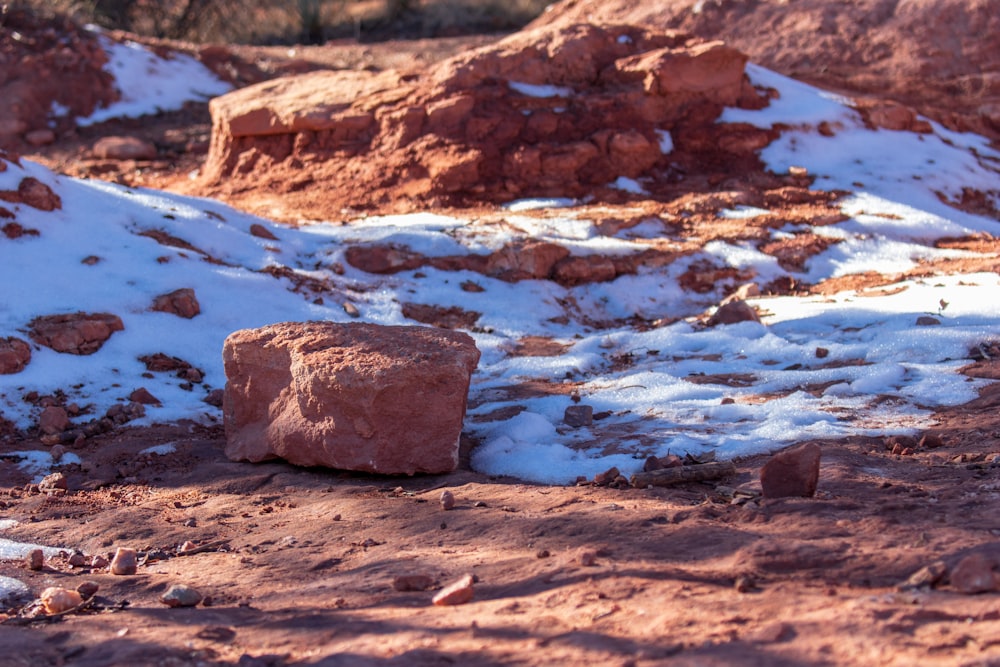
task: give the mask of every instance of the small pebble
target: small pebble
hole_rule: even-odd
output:
[[[546,549],[541,549],[536,552],[536,557],[540,559],[544,559],[550,557],[550,552]]]
[[[87,559],[83,554],[78,552],[74,552],[68,559],[68,564],[72,567],[84,567],[87,563]]]
[[[203,597],[197,590],[185,585],[177,584],[172,586],[161,596],[160,601],[164,604],[172,608],[179,607],[194,607],[202,601]]]
[[[44,563],[44,554],[42,549],[32,549],[28,554],[26,558],[26,562],[28,569],[35,571],[43,569]]]
[[[450,510],[454,508],[456,503],[454,495],[451,491],[446,490],[441,493],[440,500],[441,506],[443,510]]]
[[[117,575],[132,575],[136,574],[137,568],[137,553],[135,549],[120,547],[117,550],[110,564],[112,574]]]
[[[471,574],[467,574],[457,581],[444,588],[438,593],[434,597],[432,601],[435,606],[450,606],[463,604],[472,600],[474,596],[474,592],[473,588],[474,578]]]
[[[100,569],[108,567],[109,563],[108,559],[103,556],[99,555],[94,555],[91,561],[91,567],[96,569]]]
[[[596,565],[597,557],[596,551],[584,548],[579,551],[578,556],[578,561],[580,565],[588,567]]]
[[[58,587],[51,587],[44,590],[40,597],[45,613],[50,615],[64,612],[74,608],[81,604],[83,601],[81,594],[76,591]]]

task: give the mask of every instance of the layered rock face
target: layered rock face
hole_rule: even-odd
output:
[[[458,465],[458,449],[471,375],[481,356],[471,337],[463,333],[426,327],[392,327],[362,323],[311,322],[278,324],[232,333],[225,342],[223,356],[227,381],[224,400],[224,418],[227,438],[226,453],[230,459],[254,461],[281,458],[298,465],[327,467],[387,474],[441,473],[453,471]]]
[[[957,130],[971,130],[1000,140],[1000,11],[995,0],[854,0],[840,3],[827,0],[756,0],[752,2],[731,2],[722,0],[569,0],[554,4],[528,28],[567,26],[583,20],[633,23],[660,29],[682,30],[704,38],[720,39],[748,54],[754,62],[823,87],[899,101]]]
[[[738,171],[759,165],[754,152],[774,138],[767,132],[751,127],[714,123],[725,105],[762,106],[766,103],[744,80],[745,55],[721,43],[693,40],[681,33],[652,31],[632,26],[576,25],[521,32],[490,46],[462,54],[421,72],[318,72],[266,82],[212,100],[213,138],[204,178],[208,193],[239,199],[239,193],[250,187],[280,194],[285,206],[300,215],[322,217],[345,208],[390,208],[506,201],[531,196],[581,197],[605,190],[619,178],[638,179],[648,175],[652,189],[679,179],[681,174]]]

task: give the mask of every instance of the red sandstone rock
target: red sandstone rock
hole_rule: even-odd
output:
[[[116,552],[110,564],[110,568],[111,574],[118,575],[134,575],[137,571],[137,553],[135,549],[123,547],[119,547]]]
[[[439,606],[450,606],[464,604],[472,600],[474,596],[474,577],[467,574],[457,581],[444,588],[433,597],[433,604]]]
[[[278,237],[273,234],[268,228],[258,223],[252,223],[249,229],[251,235],[269,240],[278,240]]]
[[[467,52],[418,72],[314,72],[248,87],[212,100],[213,139],[202,182],[208,193],[235,195],[249,187],[279,189],[299,214],[316,217],[343,207],[412,207],[422,203],[504,201],[527,196],[584,196],[624,176],[633,178],[678,164],[686,169],[742,169],[759,163],[752,153],[774,138],[769,132],[744,127],[753,137],[730,141],[742,157],[730,156],[723,147],[732,137],[714,123],[723,107],[759,99],[744,82],[745,55],[719,42],[696,43],[682,33],[650,31],[636,26],[582,24],[518,33],[491,45]],[[667,158],[660,147],[663,132],[671,132],[675,149]],[[295,179],[307,161],[311,179]]]
[[[115,315],[104,313],[90,314],[82,313],[40,316],[30,322],[30,335],[33,341],[59,352],[80,355],[87,355],[95,353],[113,333],[124,329],[121,319]]]
[[[754,62],[774,70],[836,91],[851,91],[898,101],[957,130],[983,132],[994,138],[1000,137],[1000,114],[994,125],[982,108],[1000,104],[1000,88],[995,83],[1000,75],[1000,20],[992,0],[928,0],[886,3],[881,0],[858,0],[841,4],[832,12],[829,0],[759,0],[752,2],[700,2],[696,0],[579,0],[552,4],[528,29],[568,27],[584,21],[629,23],[655,29],[677,29],[705,39],[720,40],[749,55]],[[892,125],[909,122],[898,110],[891,110],[885,120]],[[911,128],[920,132],[921,120]]]
[[[155,297],[153,304],[151,309],[155,311],[171,313],[184,318],[190,319],[200,314],[200,305],[192,288],[182,288],[169,293]]]
[[[226,454],[232,460],[260,461],[279,457],[299,465],[316,465],[386,474],[442,473],[454,470],[458,462],[458,441],[463,421],[471,375],[480,354],[467,334],[427,327],[389,327],[363,323],[310,322],[277,324],[257,329],[237,331],[228,337],[222,350],[227,380],[224,401],[224,421],[227,435]]]
[[[31,360],[31,350],[29,345],[24,341],[15,337],[0,338],[0,375],[17,373],[24,369]]]
[[[49,186],[32,177],[26,177],[20,181],[17,191],[0,191],[0,200],[15,203],[21,203],[43,211],[52,211],[61,208],[61,198],[53,192]]]
[[[708,323],[711,327],[721,324],[732,324],[745,321],[749,321],[760,322],[760,318],[755,309],[744,301],[738,299],[724,304],[718,308],[716,312],[709,318]]]
[[[821,452],[820,446],[814,443],[806,443],[784,450],[771,457],[761,470],[761,481],[763,496],[767,498],[774,498],[794,496],[811,497],[815,494],[818,481]]]
[[[97,158],[115,160],[154,160],[157,156],[157,148],[152,142],[135,137],[127,136],[109,136],[100,138],[94,145],[92,151]]]
[[[996,562],[982,554],[975,553],[964,557],[955,565],[949,576],[951,585],[959,592],[965,594],[975,594],[994,591],[1000,588],[1000,574],[996,570]]]
[[[61,433],[67,429],[70,424],[69,416],[64,408],[59,406],[50,406],[43,409],[39,417],[39,427],[43,434],[52,435]]]
[[[140,387],[129,394],[129,400],[133,402],[145,405],[160,405],[161,401],[154,396],[145,387]]]
[[[69,19],[61,17],[43,18],[48,12],[34,12],[29,9],[7,6],[0,27],[0,111],[0,143],[17,140],[19,134],[30,144],[36,145],[54,131],[58,133],[73,127],[75,116],[87,116],[100,105],[110,103],[116,99],[112,76],[102,68],[108,59],[99,43],[97,34],[74,25]],[[54,102],[67,109],[69,113],[53,117]]]

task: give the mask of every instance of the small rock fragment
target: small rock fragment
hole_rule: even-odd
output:
[[[82,604],[83,600],[82,596],[76,591],[58,587],[49,587],[43,591],[40,597],[45,613],[50,615],[62,613],[72,609]]]
[[[597,554],[595,550],[591,549],[583,548],[578,553],[577,559],[580,565],[587,567],[595,566],[597,561]]]
[[[92,149],[95,156],[100,159],[117,160],[154,160],[157,156],[157,147],[151,142],[134,136],[107,136],[100,139],[94,144]]]
[[[103,556],[99,555],[94,555],[91,561],[91,568],[96,569],[100,569],[108,567],[109,563],[108,559]]]
[[[435,582],[434,578],[428,575],[422,574],[410,574],[408,575],[399,575],[394,578],[392,583],[393,589],[400,592],[421,591],[427,590],[433,586]]]
[[[765,644],[786,641],[794,636],[794,630],[787,624],[780,622],[775,622],[758,629],[747,638],[750,642]]]
[[[45,476],[38,484],[39,491],[43,493],[50,493],[58,491],[66,491],[68,488],[68,482],[64,474],[60,472],[56,472]]]
[[[152,394],[144,387],[140,387],[129,394],[129,400],[138,403],[145,405],[161,405],[161,401]]]
[[[612,467],[606,471],[596,474],[593,481],[596,486],[609,486],[621,473],[617,467]]]
[[[44,552],[40,549],[33,549],[27,554],[26,563],[28,569],[35,571],[41,570],[44,565]]]
[[[760,318],[755,309],[744,301],[740,300],[736,300],[721,305],[708,321],[708,326],[716,326],[722,324],[733,324],[746,321],[760,322]]]
[[[796,496],[811,497],[815,494],[818,481],[821,453],[821,447],[814,443],[806,443],[784,450],[774,455],[763,467],[761,471],[762,494],[766,498],[775,498]]]
[[[998,576],[994,569],[995,563],[984,555],[976,553],[965,557],[955,566],[950,575],[950,584],[961,594],[975,594],[995,591],[998,587]]]
[[[160,601],[164,604],[172,608],[179,607],[191,607],[195,606],[201,602],[203,597],[198,591],[191,587],[180,584],[173,585],[161,596]]]
[[[137,568],[137,554],[136,549],[121,547],[117,550],[111,562],[111,573],[115,575],[132,575],[136,574]]]
[[[67,451],[65,446],[60,444],[56,444],[50,448],[49,452],[54,462],[59,462],[63,456]]]
[[[825,358],[829,355],[829,349],[821,347],[817,347],[815,351],[815,356],[820,359]]]
[[[94,596],[99,589],[99,583],[92,581],[85,581],[76,587],[76,591],[81,595],[83,599],[88,599]]]
[[[931,316],[921,316],[916,319],[916,326],[936,326],[941,324],[941,322],[938,318]]]
[[[544,559],[550,557],[550,552],[546,549],[541,549],[536,552],[536,557],[539,559]]]
[[[347,315],[353,318],[360,317],[360,312],[358,308],[352,303],[346,300],[343,304],[343,309]]]
[[[256,237],[274,241],[280,240],[266,227],[258,223],[254,223],[249,227],[250,234]]]
[[[434,596],[432,601],[435,606],[450,606],[463,604],[472,600],[474,596],[474,591],[473,587],[474,579],[472,574],[466,574],[462,578],[446,587],[439,592]]]
[[[908,590],[934,586],[944,579],[948,569],[944,562],[939,560],[921,568],[912,574],[908,579],[897,586],[898,590]]]
[[[454,495],[451,491],[446,490],[441,493],[440,500],[441,506],[443,510],[450,510],[454,508],[456,503]]]
[[[752,576],[743,575],[737,577],[734,583],[735,590],[740,593],[746,593],[756,589],[756,583]]]
[[[589,405],[581,405],[570,405],[565,409],[564,416],[564,423],[569,426],[575,428],[590,426],[593,421],[593,407]]]
[[[82,567],[87,564],[87,560],[83,553],[75,552],[71,554],[67,562],[72,567]]]

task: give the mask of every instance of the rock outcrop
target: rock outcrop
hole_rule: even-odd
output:
[[[625,198],[618,179],[647,180],[652,189],[671,180],[668,174],[734,172],[760,166],[754,152],[773,139],[772,133],[748,126],[714,123],[724,106],[762,107],[766,102],[744,80],[745,55],[723,43],[692,40],[688,35],[619,25],[576,25],[517,33],[497,43],[455,57],[420,72],[317,72],[261,83],[212,100],[213,139],[203,178],[207,192],[239,200],[239,191],[248,185],[281,193],[286,206],[307,217],[327,216],[344,208],[389,208],[505,201],[532,196],[580,197],[596,193]]]
[[[38,317],[30,322],[30,336],[34,342],[52,349],[57,352],[80,355],[88,355],[97,352],[115,331],[123,331],[124,325],[118,316],[106,313],[91,313],[79,313],[51,315]]]
[[[223,356],[227,381],[224,400],[227,457],[234,460],[260,461],[279,457],[294,464],[389,474],[439,473],[454,471],[458,463],[458,448],[471,374],[481,356],[472,339],[463,333],[426,327],[391,327],[361,323],[310,322],[278,324],[232,333],[225,342]]]
[[[112,75],[103,69],[108,57],[100,46],[96,33],[83,30],[65,18],[44,19],[29,10],[3,7],[0,23],[0,146],[15,145],[22,140],[32,144],[48,143],[51,123],[58,131],[68,129],[74,126],[74,116],[88,116],[99,106],[109,104],[117,98]]]
[[[752,2],[728,2],[724,0],[569,0],[552,5],[528,28],[568,26],[584,20],[633,23],[655,29],[682,30],[704,38],[722,40],[748,54],[754,62],[821,87],[901,102],[955,129],[976,131],[1000,140],[1000,32],[1000,13],[994,0],[855,0],[849,3],[832,3],[827,0],[756,0]],[[893,104],[888,116],[882,111],[875,112],[874,125],[884,120],[894,126],[911,123],[912,112]]]

